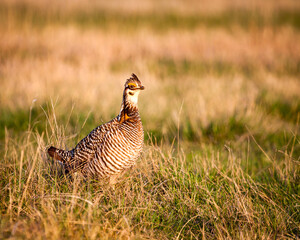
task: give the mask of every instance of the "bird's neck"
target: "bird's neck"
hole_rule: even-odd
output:
[[[131,118],[134,118],[139,116],[138,105],[137,107],[137,102],[134,102],[130,101],[126,95],[124,95],[119,116],[119,121],[122,122],[123,122]]]

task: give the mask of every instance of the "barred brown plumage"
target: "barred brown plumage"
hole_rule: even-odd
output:
[[[48,154],[56,160],[61,162],[66,170],[71,173],[73,172],[80,171],[84,176],[88,178],[105,179],[109,178],[111,183],[115,180],[117,176],[127,168],[135,164],[135,162],[142,150],[144,138],[143,128],[137,104],[140,91],[144,89],[140,81],[136,75],[134,73],[125,83],[121,108],[119,115],[110,121],[97,127],[78,143],[75,148],[69,151],[55,148],[51,146],[48,150]]]

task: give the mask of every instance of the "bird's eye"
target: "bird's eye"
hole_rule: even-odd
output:
[[[129,83],[128,85],[129,89],[133,89],[137,86],[133,83]]]

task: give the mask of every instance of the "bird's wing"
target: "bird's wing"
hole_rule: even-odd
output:
[[[72,151],[73,151],[73,158],[68,162],[68,166],[69,170],[74,171],[76,171],[83,168],[86,163],[87,163],[93,159],[96,151],[101,145],[103,141],[104,137],[109,130],[113,127],[116,120],[114,119],[109,122],[101,125],[92,130],[87,136],[80,141]]]

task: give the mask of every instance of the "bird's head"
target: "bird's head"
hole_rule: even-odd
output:
[[[132,104],[137,105],[138,100],[138,96],[141,90],[144,90],[145,88],[146,87],[142,86],[141,82],[135,74],[131,74],[133,75],[125,82],[124,89],[124,96],[128,102],[129,102]]]

